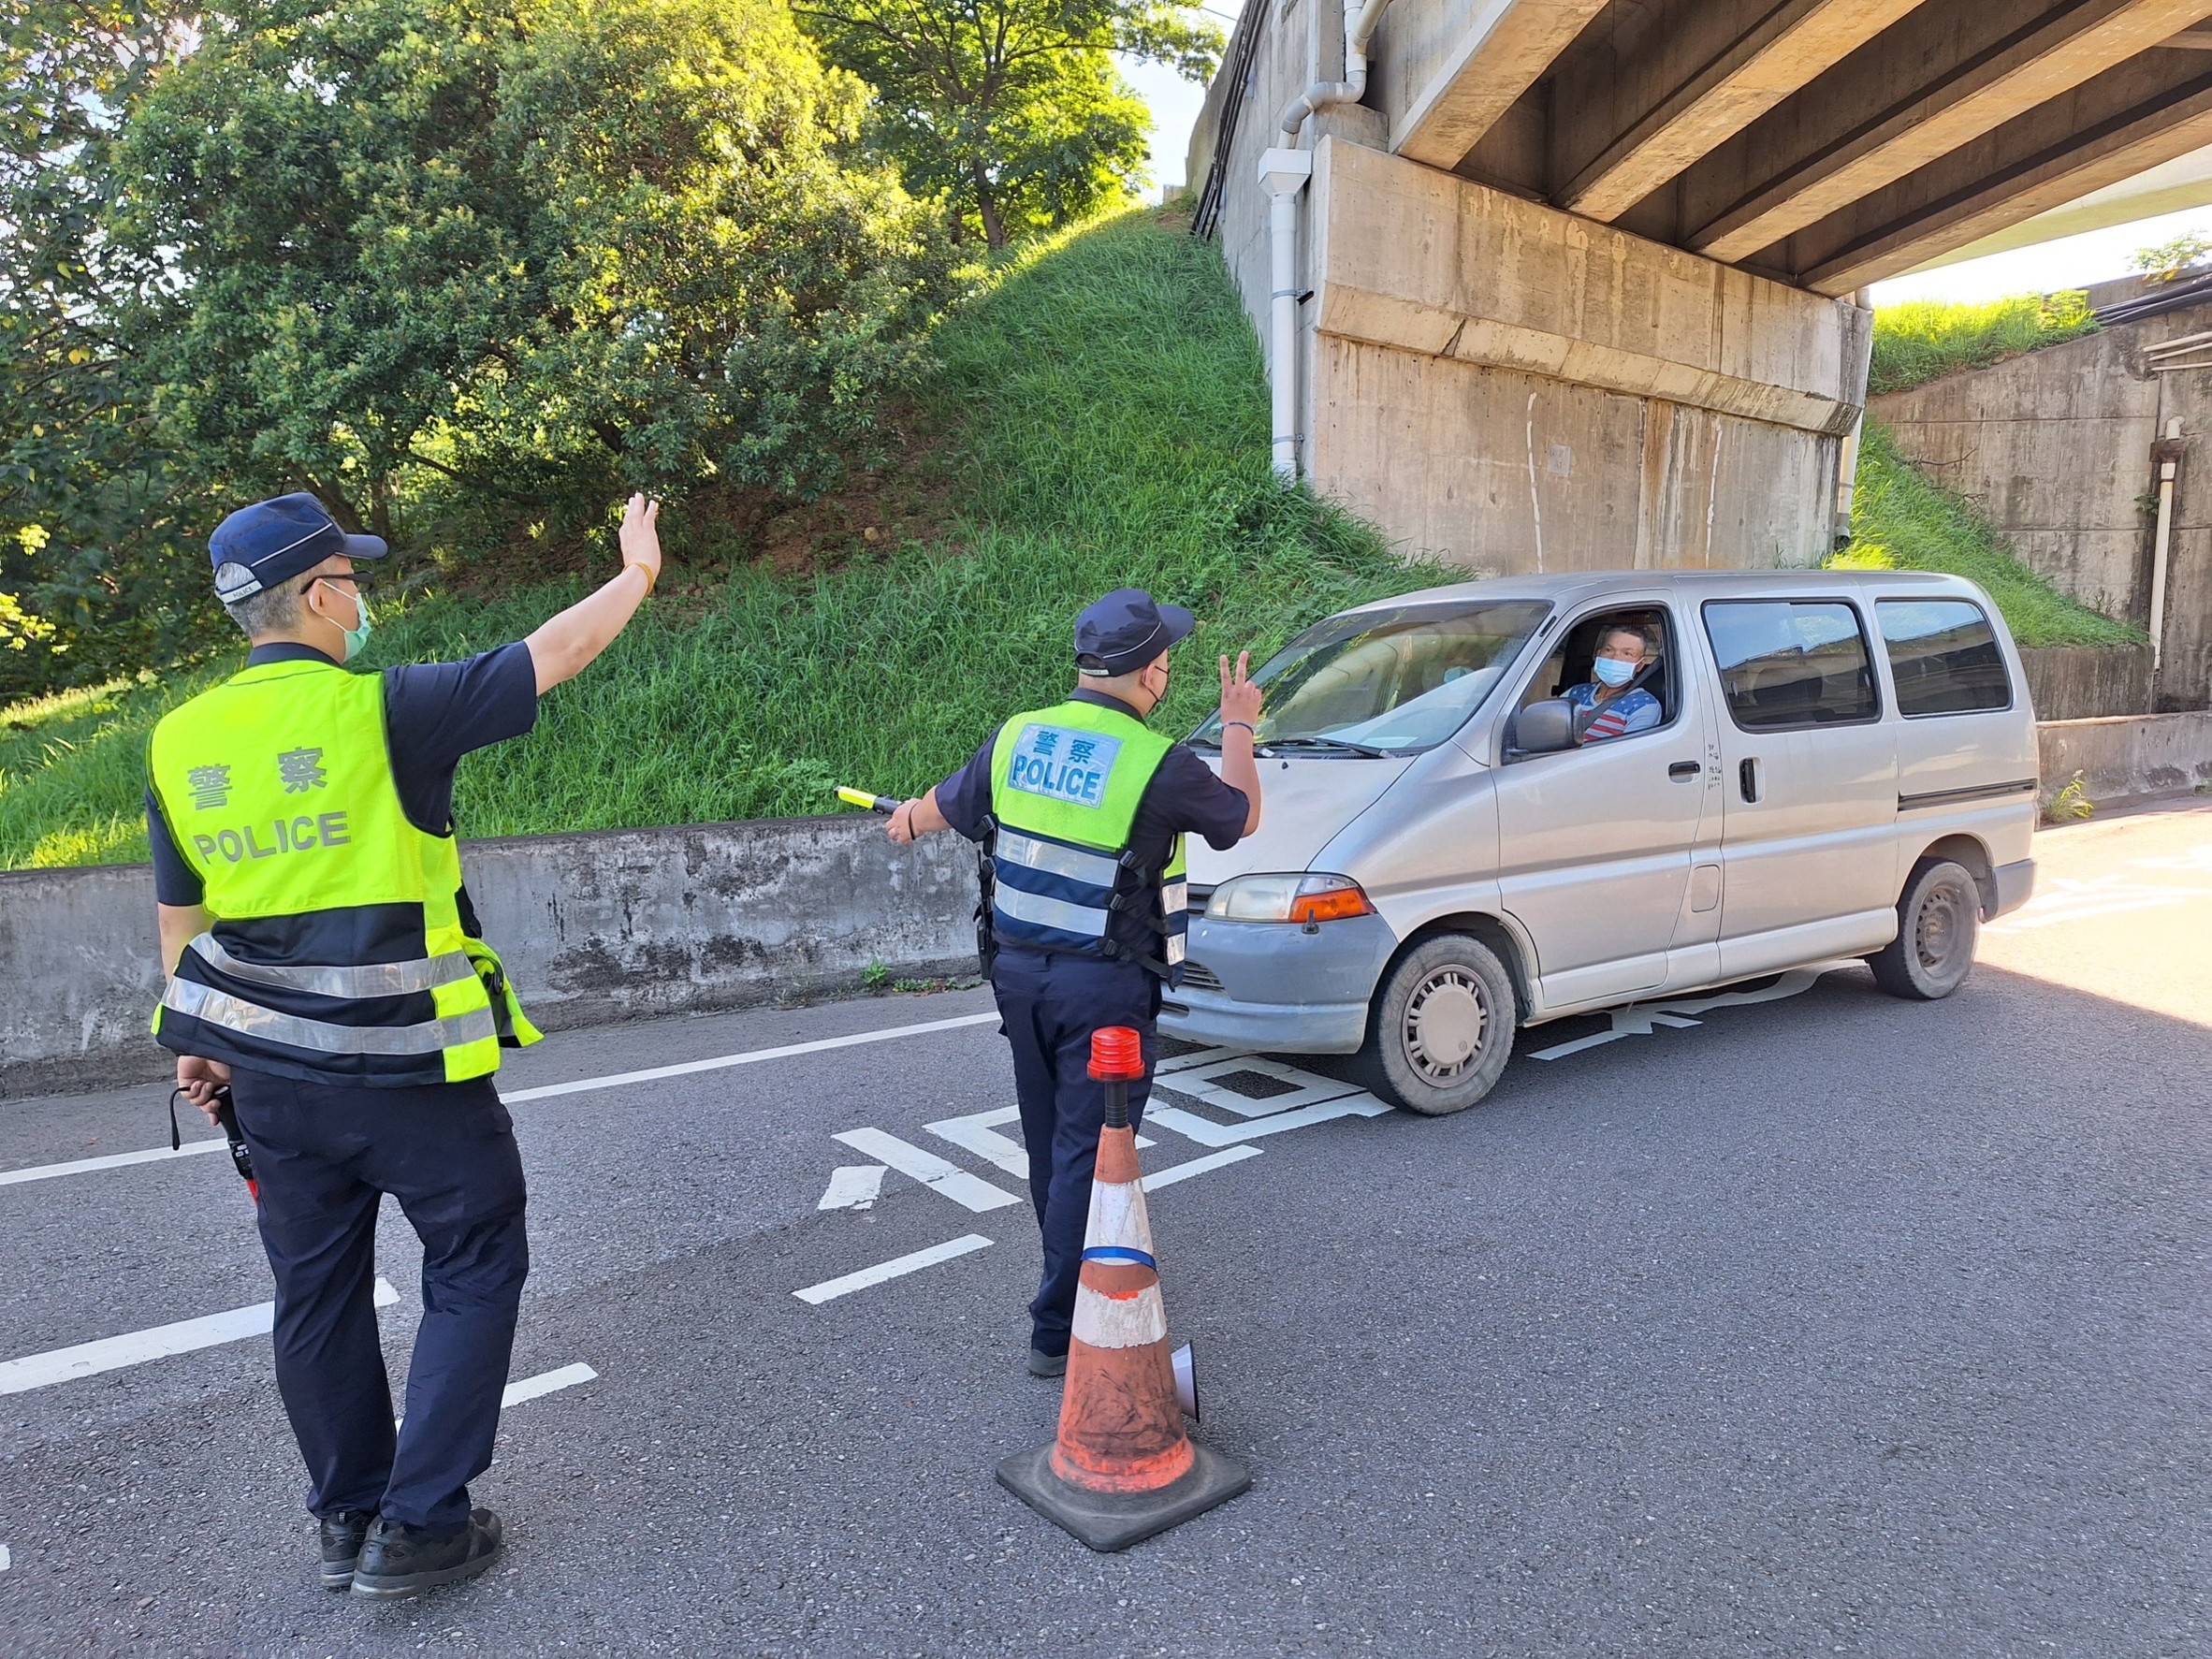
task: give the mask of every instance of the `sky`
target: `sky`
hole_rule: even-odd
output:
[[[1205,95],[1204,86],[1184,80],[1166,66],[1144,63],[1123,56],[1118,61],[1125,78],[1152,109],[1151,169],[1154,182],[1151,198],[1157,200],[1159,186],[1186,184],[1185,165],[1190,134]]]
[[[2132,274],[2131,255],[2138,249],[2164,243],[2190,230],[2212,236],[2212,210],[2198,209],[2141,220],[1874,284],[1870,298],[1877,308],[1908,300],[1980,301],[2021,294],[2076,287]]]

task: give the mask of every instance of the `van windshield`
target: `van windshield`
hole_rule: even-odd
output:
[[[1410,752],[1429,749],[1449,737],[1477,711],[1550,607],[1542,601],[1492,601],[1374,609],[1332,618],[1302,633],[1253,677],[1267,690],[1266,708],[1258,724],[1259,745],[1305,749],[1317,755]],[[1218,713],[1193,736],[1194,743],[1218,748],[1220,729]]]

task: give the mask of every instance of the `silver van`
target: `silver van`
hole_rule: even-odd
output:
[[[1161,1029],[1184,1040],[1271,1052],[1360,1055],[1371,1084],[1407,1108],[1434,1115],[1471,1107],[1497,1082],[1520,1026],[1851,955],[1865,957],[1884,989],[1911,999],[1947,997],[1970,971],[1980,924],[2026,902],[2039,799],[2036,730],[2016,650],[1997,609],[1971,581],[1914,572],[1596,573],[1468,582],[1361,606],[1310,627],[1260,670],[1269,696],[1259,736],[1265,809],[1259,832],[1226,853],[1192,845],[1186,975],[1163,1006]],[[1625,686],[1599,686],[1599,656],[1633,660]],[[1192,738],[1201,753],[1219,745],[1211,721]]]

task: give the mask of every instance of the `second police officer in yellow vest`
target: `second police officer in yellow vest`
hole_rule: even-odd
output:
[[[950,828],[971,839],[994,838],[993,986],[1010,1044],[1044,1262],[1032,1308],[1029,1370],[1046,1377],[1064,1373],[1104,1099],[1086,1070],[1091,1033],[1103,1026],[1131,1026],[1142,1035],[1148,1076],[1157,1058],[1156,1021],[1163,987],[1180,981],[1186,924],[1183,837],[1197,833],[1223,851],[1259,827],[1261,792],[1252,749],[1262,696],[1247,677],[1248,660],[1220,661],[1223,754],[1218,779],[1196,754],[1144,726],[1170,687],[1170,649],[1196,626],[1189,612],[1123,589],[1085,609],[1074,629],[1079,687],[1059,706],[1013,715],[962,771],[896,810],[887,828],[895,842]],[[1141,1117],[1148,1084],[1131,1088],[1131,1120]]]
[[[278,1387],[307,1468],[327,1588],[400,1595],[484,1571],[502,1546],[497,1516],[471,1505],[468,1483],[489,1465],[528,1261],[523,1170],[493,1079],[503,1049],[537,1041],[465,892],[451,808],[455,768],[463,753],[530,731],[540,695],[579,673],[618,634],[655,583],[661,563],[654,505],[633,497],[621,529],[622,574],[519,642],[465,662],[347,672],[371,630],[359,560],[385,557],[381,539],[345,533],[313,497],[298,493],[239,510],[211,538],[216,593],[253,645],[242,671],[167,714],[149,744],[148,809],[166,985],[154,1020],[157,1041],[178,1053],[178,1086],[212,1117],[227,1086],[259,1180],[259,1227],[275,1282],[274,1344]],[[423,1241],[423,1307],[397,1433],[373,1302],[376,1217],[388,1192]]]

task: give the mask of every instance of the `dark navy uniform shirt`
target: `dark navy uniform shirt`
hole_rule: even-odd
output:
[[[399,665],[383,672],[387,745],[399,798],[410,822],[428,834],[449,835],[455,769],[467,752],[531,732],[537,714],[536,675],[527,644],[517,642],[458,662]],[[146,805],[157,898],[164,905],[185,907],[202,903],[202,880],[176,849],[153,791],[149,787]],[[312,648],[288,642],[255,647],[246,665],[296,661],[331,661]]]
[[[1217,851],[1229,850],[1242,837],[1250,805],[1244,792],[1220,780],[1194,750],[1178,744],[1168,750],[1140,801],[1131,830],[1131,852],[1144,868],[1158,871],[1169,859],[1176,835],[1196,834]],[[994,735],[963,769],[936,787],[937,805],[952,827],[969,840],[981,840],[991,808]],[[1110,920],[1110,937],[1148,955],[1158,956],[1158,936],[1134,914],[1116,914]],[[1068,699],[1139,718],[1131,706],[1103,693],[1079,689]],[[1007,949],[1025,948],[1004,940]]]

